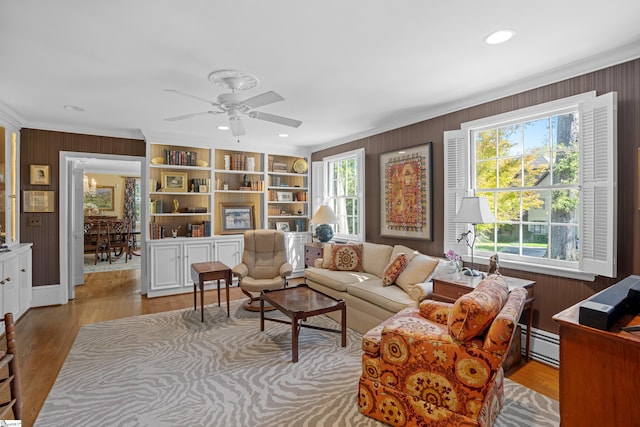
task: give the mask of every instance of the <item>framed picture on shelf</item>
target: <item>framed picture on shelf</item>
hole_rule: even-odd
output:
[[[293,194],[292,192],[288,192],[278,191],[277,194],[277,201],[282,202],[288,202],[293,201]]]
[[[95,205],[98,209],[110,211],[114,210],[114,186],[97,186],[94,194],[85,194],[83,200],[85,205],[90,203]]]
[[[380,154],[381,222],[380,235],[401,238],[432,240],[433,210],[432,202],[433,198],[432,183],[432,142],[406,149],[401,154],[396,151]]]
[[[161,171],[161,184],[163,191],[168,192],[188,192],[188,173],[183,172]]]
[[[221,229],[222,234],[239,234],[255,228],[254,215],[254,205],[249,203],[221,203]]]
[[[279,230],[286,232],[290,232],[289,222],[276,222],[276,229]]]
[[[55,196],[54,198],[55,192],[53,191],[23,191],[24,207],[24,212],[55,212],[54,206]]]
[[[30,167],[30,185],[50,185],[49,165],[39,165],[32,164]]]

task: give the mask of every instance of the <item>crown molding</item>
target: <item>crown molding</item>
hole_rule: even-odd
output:
[[[138,129],[108,129],[74,126],[67,126],[53,123],[39,122],[27,122],[22,125],[22,128],[26,128],[50,131],[101,136],[139,140],[144,139],[142,132]]]

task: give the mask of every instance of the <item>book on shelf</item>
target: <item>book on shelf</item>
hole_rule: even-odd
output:
[[[180,150],[168,149],[164,149],[164,159],[166,165],[195,166],[197,165],[197,152]]]
[[[154,240],[161,239],[165,238],[165,227],[158,224],[154,222],[153,222],[149,224],[150,228],[150,239]]]

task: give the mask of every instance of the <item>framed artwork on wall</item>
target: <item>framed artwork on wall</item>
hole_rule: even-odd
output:
[[[24,212],[55,212],[54,204],[55,200],[55,191],[24,191],[23,194]]]
[[[223,203],[221,206],[222,234],[240,234],[248,230],[252,230],[255,228],[254,221],[254,205],[246,203]]]
[[[433,240],[432,171],[432,142],[425,144],[392,152],[380,154],[381,220],[381,236],[412,239]]]
[[[285,232],[289,232],[290,230],[289,223],[287,222],[276,222],[276,229]]]
[[[32,164],[30,167],[30,185],[50,185],[49,165],[39,165]]]
[[[102,186],[98,185],[95,190],[95,194],[85,194],[83,201],[85,205],[91,204],[95,205],[98,209],[103,210],[110,211],[114,210],[114,186]]]

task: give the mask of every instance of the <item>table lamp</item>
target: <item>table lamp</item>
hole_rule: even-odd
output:
[[[338,223],[338,219],[330,206],[326,204],[322,204],[318,209],[313,216],[311,220],[311,224],[319,224],[315,229],[315,235],[321,243],[329,241],[333,236],[333,230],[329,224],[334,224]]]
[[[471,250],[471,269],[465,271],[465,275],[480,276],[479,272],[475,270],[474,261],[474,248],[476,237],[476,225],[479,224],[496,222],[496,220],[489,207],[488,199],[479,197],[463,197],[459,210],[453,222],[458,223],[469,223],[473,225],[473,229],[461,234],[460,238],[457,239],[458,243],[464,239]],[[469,234],[473,232],[473,239],[469,243]]]

